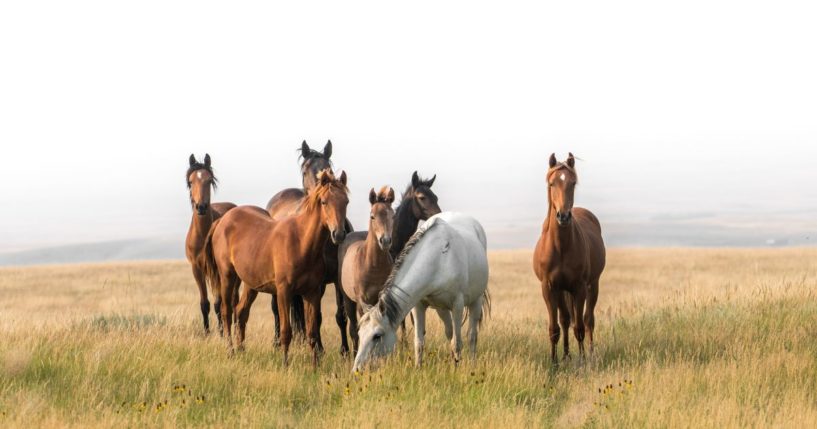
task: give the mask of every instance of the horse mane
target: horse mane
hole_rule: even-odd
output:
[[[188,189],[191,188],[192,184],[190,180],[190,175],[194,172],[200,170],[204,170],[210,173],[212,178],[211,183],[214,188],[217,188],[218,179],[217,179],[211,166],[207,166],[205,163],[195,162],[189,166],[185,178]]]
[[[389,293],[393,287],[396,287],[396,277],[399,270],[410,253],[415,246],[422,238],[437,222],[428,222],[416,231],[405,245],[395,260],[391,271],[379,295],[377,307],[382,315],[386,316],[392,324],[400,322],[396,320],[398,316],[399,306],[398,302]]]
[[[318,173],[317,177],[319,182],[323,182],[324,178],[328,181],[325,183],[320,183],[312,190],[305,195],[302,199],[301,205],[298,211],[301,212],[308,212],[316,209],[319,204],[321,197],[329,193],[332,188],[335,188],[340,190],[347,194],[349,191],[347,186],[337,179],[331,169],[328,168]]]

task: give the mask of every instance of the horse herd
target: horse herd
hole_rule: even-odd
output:
[[[331,164],[332,144],[330,140],[321,151],[311,149],[304,140],[300,150],[302,187],[283,190],[271,198],[265,209],[255,206],[240,206],[230,203],[211,203],[211,191],[218,186],[209,154],[200,162],[191,154],[186,176],[193,212],[185,249],[200,295],[200,307],[205,333],[210,332],[208,283],[213,293],[219,331],[228,342],[230,353],[242,349],[251,306],[260,291],[271,294],[276,344],[282,348],[284,365],[288,364],[288,353],[294,330],[308,340],[316,368],[323,349],[320,332],[322,318],[320,304],[327,284],[334,284],[337,303],[336,319],[341,339],[340,353],[354,356],[353,372],[393,351],[400,326],[405,337],[405,320],[410,314],[414,325],[415,362],[422,365],[426,309],[433,307],[442,320],[455,364],[461,360],[462,328],[467,318],[469,350],[475,359],[478,333],[483,316],[490,308],[486,234],[477,220],[465,214],[442,211],[432,187],[437,175],[425,181],[415,171],[395,210],[395,190],[387,186],[369,192],[370,213],[367,231],[355,231],[345,214],[349,202],[346,171],[336,175]],[[535,250],[533,264],[548,311],[552,362],[558,363],[556,350],[562,328],[565,357],[569,357],[568,332],[571,325],[583,356],[585,331],[593,350],[594,310],[598,295],[598,281],[605,264],[605,251],[598,219],[588,210],[572,207],[577,178],[573,154],[561,163],[551,154],[547,176],[549,211]],[[232,324],[237,324],[235,339]]]

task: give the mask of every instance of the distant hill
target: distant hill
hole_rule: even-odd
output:
[[[165,259],[184,259],[184,243],[178,239],[135,239],[59,246],[14,252],[0,253],[0,266],[46,264],[56,264],[109,261]]]

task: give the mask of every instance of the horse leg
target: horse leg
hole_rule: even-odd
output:
[[[340,333],[341,340],[340,355],[346,357],[349,353],[349,347],[346,334],[347,322],[347,314],[345,308],[345,302],[348,301],[341,289],[340,285],[336,282],[334,283],[336,300],[336,312],[335,317]]]
[[[573,304],[574,334],[578,343],[580,356],[584,358],[585,353],[583,339],[584,341],[585,331],[583,316],[585,302],[587,294],[587,290],[586,285],[580,285],[574,297]]]
[[[230,273],[226,272],[222,274],[220,279],[221,283],[221,313],[223,329],[223,337],[225,337],[227,342],[230,356],[234,353],[232,335],[233,311],[234,307],[232,301],[234,295],[233,288],[236,287],[235,281]]]
[[[463,295],[459,295],[455,300],[453,308],[451,311],[453,326],[453,332],[452,349],[455,365],[456,367],[461,360],[462,340],[462,326],[464,311]]]
[[[281,344],[283,351],[283,362],[284,366],[288,366],[288,353],[290,344],[292,337],[292,330],[289,317],[290,299],[289,285],[277,285],[277,301],[279,313],[285,316],[280,318],[279,332]]]
[[[594,311],[598,296],[599,280],[598,278],[590,282],[587,298],[587,302],[584,317],[584,323],[587,330],[589,342],[589,348],[591,355],[594,350]]]
[[[469,308],[469,327],[468,331],[469,339],[469,349],[472,361],[476,362],[477,345],[479,324],[481,323],[483,308],[483,297],[481,297],[473,303]]]
[[[313,369],[317,370],[320,355],[322,350],[319,346],[318,339],[319,341],[320,320],[319,316],[320,302],[320,294],[314,293],[304,297],[306,324],[306,332],[309,344],[313,352]]]
[[[209,320],[210,304],[207,293],[207,287],[203,270],[201,268],[194,265],[193,268],[193,273],[200,295],[200,308],[205,334],[209,334],[210,330],[209,325]]]
[[[412,310],[413,317],[415,325],[415,362],[417,367],[420,368],[422,364],[422,360],[424,347],[425,323],[425,316],[427,307],[423,304],[419,302]]]
[[[304,309],[304,301],[302,295],[293,295],[290,310],[286,314],[290,314],[291,320],[292,318],[291,325],[295,336],[296,336],[304,340],[306,339]]]
[[[279,309],[277,301],[277,296],[274,292],[271,296],[271,308],[273,313],[274,325],[274,332],[275,330],[274,339],[274,346],[278,347],[281,343],[280,338],[280,332],[279,328],[280,326]]]
[[[558,310],[560,323],[561,325],[563,338],[564,356],[565,359],[570,359],[569,348],[569,331],[571,324],[571,315],[572,297],[566,292],[564,292],[559,294]]]
[[[444,326],[444,332],[446,337],[449,342],[453,340],[453,327],[452,316],[451,311],[442,309],[435,308],[435,310],[442,321]]]
[[[240,298],[240,290],[241,282],[239,281],[236,285],[234,289],[233,297],[233,301],[232,301],[234,308],[234,318],[233,323],[238,324],[238,313],[237,308],[240,301],[239,296]]]
[[[238,348],[240,351],[244,349],[245,334],[246,330],[246,325],[249,317],[251,305],[255,300],[259,292],[250,288],[245,285],[241,300],[236,307],[238,326]]]
[[[558,365],[558,360],[556,352],[560,334],[559,329],[559,325],[557,319],[559,296],[562,292],[557,290],[551,285],[547,283],[543,283],[542,289],[543,295],[548,312],[549,320],[549,335],[551,346],[551,358],[554,365]]]
[[[352,357],[354,358],[357,354],[359,343],[357,311],[357,304],[351,299],[344,297],[344,306],[345,314],[348,315],[349,325],[349,335],[352,341]]]

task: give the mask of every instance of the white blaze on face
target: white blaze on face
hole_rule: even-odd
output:
[[[560,180],[565,181],[566,177],[564,173],[561,173],[560,178]]]
[[[202,178],[202,171],[198,171],[197,174],[198,179],[201,180]],[[562,175],[563,177],[565,176],[563,175]]]

